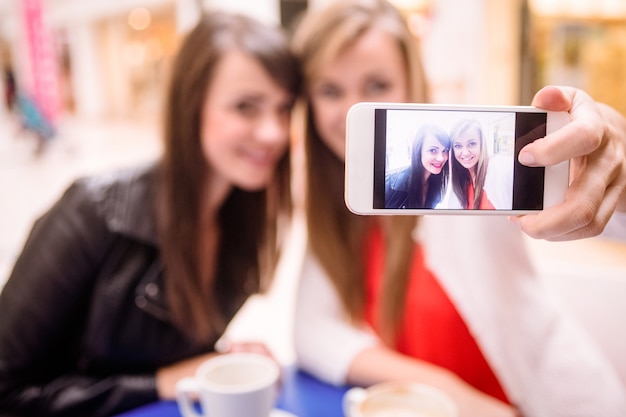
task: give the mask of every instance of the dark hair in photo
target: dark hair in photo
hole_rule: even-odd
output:
[[[449,175],[448,162],[445,163],[440,174],[434,175],[432,173],[424,183],[424,174],[426,170],[422,162],[422,153],[425,138],[430,135],[436,138],[438,142],[446,148],[450,150],[450,138],[446,132],[438,126],[430,124],[424,124],[416,132],[412,146],[411,159],[411,175],[409,179],[407,207],[416,208],[434,208],[441,199],[445,190]]]

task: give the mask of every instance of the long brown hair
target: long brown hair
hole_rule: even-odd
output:
[[[307,174],[305,207],[307,218],[310,247],[336,287],[346,311],[354,321],[362,321],[364,316],[365,286],[364,240],[371,223],[369,218],[355,215],[348,211],[344,203],[344,162],[333,153],[323,142],[314,125],[311,108],[305,92],[303,106],[306,117],[304,130]],[[410,32],[402,14],[385,0],[347,0],[334,2],[327,8],[309,12],[296,29],[292,42],[292,48],[300,62],[305,80],[312,80],[323,65],[336,58],[341,51],[373,27],[381,28],[395,37],[405,59],[409,82],[409,98],[414,101],[426,102],[427,90],[417,42]],[[380,319],[381,327],[389,335],[384,335],[386,340],[393,336],[404,307],[404,295],[408,280],[409,265],[414,244],[412,235],[416,218],[400,216],[394,218],[380,219],[384,227],[387,250],[384,275],[383,300]]]
[[[165,291],[174,322],[187,334],[199,343],[209,343],[222,333],[228,320],[249,294],[263,288],[273,271],[278,257],[281,219],[291,214],[290,177],[289,156],[287,152],[279,162],[273,182],[264,190],[252,192],[234,188],[218,212],[219,244],[216,255],[217,265],[214,271],[202,271],[202,239],[201,216],[203,196],[207,189],[209,170],[201,148],[201,116],[206,95],[217,64],[225,53],[235,49],[244,52],[258,61],[276,83],[294,95],[298,94],[299,80],[296,62],[289,50],[287,38],[279,29],[266,26],[249,17],[216,12],[204,15],[196,26],[185,38],[174,61],[165,103],[164,128],[164,155],[162,159],[162,184],[160,196],[159,225],[162,251],[166,269]]]

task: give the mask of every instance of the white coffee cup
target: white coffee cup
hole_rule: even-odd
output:
[[[177,400],[181,414],[186,417],[269,417],[277,398],[280,369],[279,365],[272,359],[262,355],[253,353],[233,353],[214,357],[200,365],[194,378],[185,378],[177,383]],[[199,399],[201,410],[199,414],[194,405],[194,399]]]
[[[354,387],[344,394],[343,402],[344,414],[348,417],[458,417],[458,410],[452,399],[442,391],[428,385],[401,381],[392,381],[373,385],[367,388]]]

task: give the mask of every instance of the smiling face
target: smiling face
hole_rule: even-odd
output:
[[[315,125],[324,143],[341,159],[345,159],[345,121],[348,110],[355,103],[365,101],[398,102],[408,101],[408,83],[405,60],[397,42],[391,35],[377,28],[372,28],[342,50],[334,59],[322,66],[311,82],[309,90]]]
[[[481,150],[481,133],[477,128],[469,127],[461,132],[453,138],[452,144],[455,158],[466,169],[473,171],[478,163]]]
[[[201,116],[201,141],[202,149],[212,175],[212,186],[227,190],[234,186],[247,190],[259,190],[267,186],[273,177],[277,163],[287,150],[289,134],[290,111],[293,98],[286,90],[277,84],[257,60],[239,51],[226,53],[217,65],[206,95]]]
[[[428,134],[424,137],[421,152],[421,162],[426,171],[430,174],[436,175],[440,174],[449,157],[449,148],[441,143],[439,141],[434,134]]]

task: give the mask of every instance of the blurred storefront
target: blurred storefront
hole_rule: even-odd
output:
[[[626,0],[530,0],[524,58],[526,70],[524,84],[529,92],[547,84],[559,84],[576,86],[588,92],[597,100],[611,105],[626,116]]]
[[[426,70],[433,92],[433,100],[439,102],[482,104],[530,104],[534,94],[545,85],[571,85],[585,90],[597,100],[613,106],[626,115],[626,16],[626,0],[463,0],[390,0],[406,13],[408,19],[414,25],[416,37],[421,40]]]
[[[432,99],[438,102],[486,104],[529,104],[533,94],[542,86],[548,84],[569,84],[588,90],[596,99],[609,103],[626,114],[626,44],[626,0],[390,0],[403,11],[422,47],[427,75],[433,92]],[[90,117],[130,117],[153,116],[158,113],[168,64],[176,48],[180,35],[194,23],[201,9],[223,9],[251,14],[267,23],[289,26],[299,13],[309,7],[316,7],[332,0],[108,0],[41,0],[45,21],[51,32],[56,53],[60,103],[63,112]],[[25,41],[20,5],[28,0],[0,0],[0,60],[14,69],[18,86],[23,82]]]
[[[41,75],[44,79],[56,78],[60,105],[62,113],[77,113],[85,117],[121,116],[137,116],[153,113],[166,61],[175,48],[177,38],[176,3],[171,0],[120,1],[94,0],[87,2],[80,0],[40,0],[40,5],[47,36],[37,42],[50,42],[56,58],[55,68]],[[29,74],[34,64],[30,51],[37,45],[27,37],[30,21],[23,13],[23,7],[29,0],[18,0],[0,8],[0,23],[3,29],[0,36],[8,57],[2,64],[13,68],[18,86],[25,93],[30,93],[33,87]]]
[[[66,112],[76,112],[86,116],[118,116],[123,115],[140,116],[153,113],[158,102],[158,93],[167,58],[172,55],[175,48],[177,34],[173,8],[168,4],[148,9],[143,7],[117,11],[107,15],[94,16],[91,20],[78,23],[56,26],[55,35],[61,70],[63,104]]]
[[[2,65],[13,69],[19,90],[33,90],[29,75],[33,63],[28,54],[33,45],[26,36],[29,20],[23,18],[23,5],[35,1],[41,5],[41,12],[56,58],[55,71],[47,71],[43,78],[55,78],[58,85],[61,113],[74,114],[88,118],[117,117],[154,117],[160,111],[162,94],[170,60],[176,49],[180,36],[194,24],[202,8],[217,8],[248,12],[269,23],[280,22],[279,0],[262,0],[252,3],[245,0],[233,0],[226,3],[213,0],[0,0],[0,46]]]

